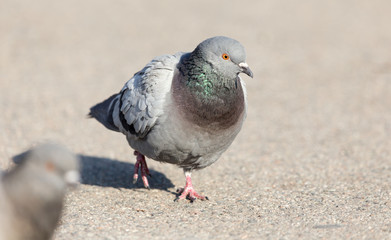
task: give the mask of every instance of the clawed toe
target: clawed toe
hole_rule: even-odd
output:
[[[177,189],[178,196],[177,197],[175,200],[175,201],[184,200],[182,199],[187,199],[191,201],[192,202],[196,200],[197,199],[199,199],[203,201],[205,200],[209,200],[208,197],[198,194],[192,187],[190,188],[185,188],[187,187],[183,188]]]
[[[178,195],[176,199],[174,200],[176,201],[184,199],[188,199],[192,202],[196,200],[197,199],[199,199],[203,201],[205,200],[209,200],[208,197],[198,194],[194,189],[192,185],[191,176],[190,172],[185,172],[186,180],[186,184],[184,188],[181,188],[177,190]]]

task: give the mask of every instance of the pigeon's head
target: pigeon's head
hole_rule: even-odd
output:
[[[47,143],[36,147],[23,153],[18,155],[13,158],[14,162],[18,164],[18,169],[23,169],[27,174],[31,174],[36,177],[40,177],[61,188],[64,184],[75,185],[79,180],[80,175],[79,172],[79,160],[72,152],[61,146],[51,143]]]
[[[241,43],[233,39],[227,37],[221,36],[217,36],[205,40],[198,45],[195,51],[196,51],[201,55],[204,60],[212,64],[214,68],[220,74],[222,74],[228,77],[236,77],[240,73],[244,73],[253,78],[253,74],[246,62],[246,53],[244,48]]]

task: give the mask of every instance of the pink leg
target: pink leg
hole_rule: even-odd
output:
[[[194,189],[192,185],[191,177],[191,173],[186,171],[185,172],[186,180],[186,184],[184,188],[178,189],[177,191],[180,195],[178,198],[178,200],[184,199],[188,198],[189,200],[193,201],[197,199],[203,200],[207,200],[209,199],[205,196],[199,195]]]
[[[138,173],[140,166],[141,168],[141,177],[145,187],[146,188],[150,189],[147,177],[147,175],[151,176],[145,160],[145,156],[138,152],[139,151],[134,151],[134,155],[136,155],[137,156],[136,161],[134,168],[133,183],[136,183],[138,179]]]

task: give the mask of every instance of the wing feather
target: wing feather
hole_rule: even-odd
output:
[[[131,134],[141,138],[146,136],[150,129],[155,125],[157,120],[163,113],[163,109],[167,94],[170,90],[175,68],[183,53],[179,53],[174,55],[165,55],[155,58],[140,71],[133,76],[125,85],[121,91],[120,100],[118,104],[118,110],[113,110],[113,118],[115,123],[124,134]]]

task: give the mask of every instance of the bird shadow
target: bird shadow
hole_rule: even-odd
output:
[[[143,189],[144,187],[139,175],[138,181],[134,184],[133,179],[134,164],[120,161],[114,159],[82,155],[78,155],[81,162],[81,182],[82,184],[116,188],[137,189]],[[173,183],[162,173],[149,168],[152,177],[149,177],[149,182],[152,189],[158,189],[172,192],[167,189],[174,187]]]

